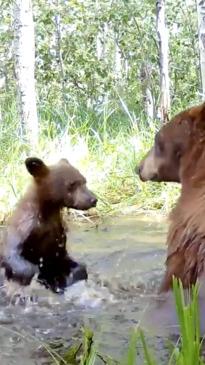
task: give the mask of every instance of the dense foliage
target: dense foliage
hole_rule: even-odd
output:
[[[33,8],[36,37],[36,76],[37,98],[41,135],[41,146],[38,152],[45,155],[45,151],[56,149],[56,138],[64,144],[65,136],[82,145],[82,138],[89,152],[88,158],[90,163],[98,157],[100,169],[93,168],[96,172],[108,170],[106,176],[117,177],[123,174],[127,176],[133,175],[133,167],[152,142],[153,134],[159,123],[157,119],[160,93],[159,86],[159,62],[156,26],[156,2],[152,0],[102,0],[33,0]],[[197,24],[197,15],[194,0],[166,0],[166,14],[169,31],[171,94],[172,107],[171,114],[200,100],[200,85]],[[13,32],[12,13],[13,1],[1,1],[0,28],[0,97],[1,119],[0,129],[1,169],[8,163],[7,175],[12,181],[12,191],[19,191],[18,177],[10,177],[14,172],[16,160],[22,161],[28,150],[20,139],[19,128],[19,116],[16,104],[17,97],[13,53]],[[123,186],[124,192],[115,194],[113,202],[119,201],[119,196],[131,196],[135,193],[133,180],[125,184],[118,179],[116,189]],[[150,122],[147,117],[146,102],[147,90],[154,101],[155,119]],[[101,192],[109,193],[113,181],[105,180],[106,189]],[[151,188],[150,192],[154,197],[156,188]],[[48,144],[55,139],[55,147]],[[149,187],[143,187],[147,196]],[[157,206],[162,204],[157,196]],[[143,189],[138,181],[139,190]]]
[[[147,0],[142,2],[130,0],[103,1],[55,0],[51,1],[33,0],[36,37],[36,73],[39,110],[45,115],[47,109],[52,112],[54,122],[59,122],[62,117],[72,110],[77,114],[76,124],[83,118],[83,111],[92,110],[94,119],[99,122],[99,116],[106,103],[113,112],[110,133],[116,128],[116,118],[121,121],[123,112],[120,101],[121,97],[130,110],[137,115],[137,119],[146,118],[143,101],[145,90],[148,86],[153,96],[155,105],[157,109],[159,97],[159,72],[158,49],[156,27],[155,1]],[[198,98],[199,84],[199,71],[197,27],[197,17],[194,1],[175,0],[166,2],[167,21],[169,29],[170,43],[170,61],[171,95],[174,108],[179,108],[193,102]],[[2,95],[14,92],[15,86],[15,79],[12,54],[12,3],[4,0],[1,4],[1,16],[0,21],[1,31],[0,54],[1,58],[0,75],[6,78],[4,86],[1,90]],[[123,127],[128,128],[126,119]],[[62,120],[67,123],[66,117]],[[93,127],[100,128],[99,124]]]

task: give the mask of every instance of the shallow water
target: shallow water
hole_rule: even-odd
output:
[[[24,365],[42,365],[48,363],[42,348],[42,342],[56,342],[63,337],[68,344],[72,336],[78,337],[80,326],[85,325],[91,327],[95,332],[95,337],[101,351],[116,358],[120,357],[125,350],[130,331],[144,316],[149,305],[154,299],[155,293],[162,277],[164,267],[166,230],[166,223],[140,216],[129,217],[124,216],[107,219],[96,227],[91,224],[72,224],[69,240],[73,257],[88,264],[89,278],[87,283],[81,282],[69,288],[64,296],[57,296],[34,283],[29,290],[38,297],[36,303],[27,303],[26,306],[19,304],[9,304],[2,291],[0,302],[0,365],[7,365],[19,364]],[[163,341],[154,337],[149,340],[157,350],[163,348]],[[159,356],[163,358],[163,350]]]

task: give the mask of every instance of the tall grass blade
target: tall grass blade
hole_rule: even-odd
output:
[[[158,365],[158,364],[152,354],[150,350],[148,350],[148,348],[144,335],[143,331],[140,329],[139,331],[140,337],[142,344],[144,352],[144,355],[146,362],[147,365]]]
[[[200,326],[199,310],[198,299],[199,293],[199,289],[197,284],[185,292],[182,285],[181,281],[173,277],[173,287],[175,299],[177,315],[178,317],[180,329],[180,346],[178,347],[176,346],[173,352],[174,357],[177,365],[200,365],[204,364],[201,354]]]

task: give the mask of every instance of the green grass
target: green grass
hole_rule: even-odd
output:
[[[132,332],[126,353],[124,355],[121,360],[113,359],[106,355],[99,352],[94,341],[94,333],[88,329],[83,329],[83,340],[69,348],[59,361],[59,356],[56,357],[56,353],[52,354],[55,364],[60,365],[92,365],[101,363],[107,365],[192,365],[205,365],[203,357],[201,353],[203,340],[200,337],[198,298],[198,286],[193,286],[188,295],[189,299],[187,302],[187,294],[184,293],[181,282],[176,279],[174,279],[173,287],[174,291],[176,307],[178,318],[180,333],[178,341],[173,345],[166,363],[159,361],[148,344],[144,334],[140,327],[136,327]],[[139,360],[138,353],[142,353]]]
[[[134,172],[135,167],[152,145],[156,128],[154,124],[147,125],[143,120],[139,121],[134,114],[129,111],[124,102],[120,98],[121,111],[117,111],[111,106],[107,106],[98,113],[77,108],[68,114],[57,110],[53,112],[50,108],[40,110],[40,139],[39,144],[35,150],[31,150],[19,136],[16,107],[13,103],[5,102],[3,113],[4,119],[0,131],[0,151],[1,155],[0,166],[2,173],[0,177],[0,191],[1,195],[0,210],[0,222],[4,219],[11,211],[28,184],[29,178],[24,165],[25,158],[32,154],[42,158],[49,163],[54,163],[61,157],[67,158],[85,174],[89,185],[98,196],[99,202],[96,211],[98,215],[112,214],[122,212],[129,207],[133,207],[135,211],[159,210],[166,213],[176,200],[179,187],[173,184],[142,183]]]
[[[24,165],[25,158],[31,154],[41,157],[48,163],[54,163],[62,157],[67,158],[85,174],[89,185],[99,198],[99,204],[94,214],[103,215],[112,214],[127,211],[128,207],[133,207],[135,212],[153,210],[167,213],[176,200],[180,188],[173,184],[142,183],[134,172],[135,167],[152,145],[156,129],[154,124],[146,124],[127,109],[125,103],[121,100],[122,108],[121,113],[116,113],[114,109],[104,108],[97,117],[95,113],[78,109],[69,114],[62,113],[58,111],[52,112],[49,108],[40,112],[40,124],[41,128],[39,145],[33,151],[19,138],[16,108],[11,102],[5,106],[4,114],[4,120],[0,127],[0,147],[1,153],[0,166],[2,173],[0,177],[0,191],[1,195],[0,208],[0,220],[3,221],[10,212],[24,191],[30,179]],[[123,357],[121,361],[113,359],[106,355],[99,353],[94,340],[94,334],[88,329],[84,329],[83,340],[69,348],[63,357],[46,346],[55,364],[60,365],[89,365],[101,362],[107,365],[135,365],[160,365],[155,355],[148,345],[146,337],[138,326],[132,333],[127,352]],[[170,355],[168,365],[205,365],[204,361],[201,356],[201,341],[199,333],[198,287],[192,288],[190,304],[186,304],[181,284],[175,281],[174,286],[177,313],[178,315],[181,335]],[[143,353],[143,363],[138,361],[138,353],[141,349]]]

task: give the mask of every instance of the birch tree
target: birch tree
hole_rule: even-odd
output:
[[[169,68],[169,56],[168,35],[168,31],[165,20],[165,0],[157,0],[156,2],[157,28],[157,32],[159,48],[159,56],[160,78],[160,118],[162,122],[166,122],[168,119],[168,114],[170,107],[170,91]]]
[[[151,65],[147,64],[148,63],[143,63],[140,72],[140,77],[142,89],[142,94],[147,121],[148,123],[153,121],[154,119],[155,113],[155,108],[153,96],[150,83],[151,75]]]
[[[115,35],[114,40],[114,51],[115,55],[114,66],[114,74],[117,81],[122,80],[122,60],[121,51],[118,43],[117,36],[118,35]]]
[[[35,67],[35,51],[34,28],[32,9],[32,4],[31,0],[15,0],[14,5],[13,21],[14,27],[14,47],[15,67],[15,71],[17,82],[18,99],[19,103],[21,132],[26,141],[32,146],[36,146],[38,139],[38,123],[36,102],[35,79],[34,75]]]
[[[198,24],[198,28],[199,44],[200,62],[201,82],[202,93],[202,97],[204,100],[205,94],[205,0],[197,0],[197,6]]]
[[[59,0],[54,0],[55,11],[55,15],[54,19],[55,23],[55,29],[56,57],[57,67],[59,71],[59,76],[61,88],[61,93],[62,97],[61,99],[62,107],[64,107],[66,103],[66,93],[65,76],[63,59],[62,54],[62,41],[61,24],[61,20],[60,7]]]

